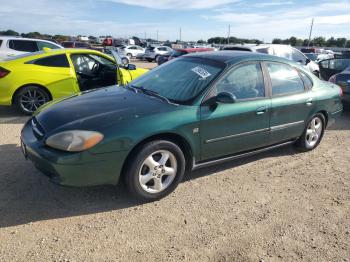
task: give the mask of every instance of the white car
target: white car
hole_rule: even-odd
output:
[[[126,47],[121,48],[122,53],[128,57],[129,59],[133,57],[137,57],[139,54],[143,54],[145,53],[145,49],[139,46],[135,45],[130,45],[128,46],[124,46]]]
[[[148,47],[145,52],[144,58],[148,61],[150,62],[154,61],[158,62],[158,58],[163,55],[167,55],[171,53],[173,50],[172,48],[165,46],[158,46],[156,47]]]
[[[288,45],[276,44],[262,44],[258,45],[254,44],[245,44],[241,45],[224,46],[223,50],[247,51],[269,54],[285,58],[299,63],[317,76],[319,76],[319,65],[310,59],[304,54],[300,51]]]
[[[10,56],[14,56],[24,54],[24,53],[40,51],[44,48],[56,49],[63,48],[63,47],[55,43],[45,40],[38,39],[22,38],[18,37],[0,36],[0,59],[4,59]]]

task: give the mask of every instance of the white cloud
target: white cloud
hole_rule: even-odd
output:
[[[239,2],[241,0],[209,0],[211,1],[205,0],[190,0],[192,1],[184,0],[163,0],[157,2],[153,0],[105,0],[107,1],[124,4],[129,5],[138,6],[155,9],[206,9],[224,5],[227,4]]]
[[[274,1],[272,2],[266,2],[258,3],[254,6],[259,7],[268,7],[275,6],[290,5],[295,3],[292,1]]]

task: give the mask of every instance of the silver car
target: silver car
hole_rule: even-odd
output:
[[[264,53],[281,57],[297,62],[301,64],[310,71],[319,77],[320,70],[318,64],[313,61],[306,56],[301,52],[295,48],[288,45],[274,44],[262,44],[258,45],[254,44],[244,44],[242,45],[236,45],[226,46],[222,49],[224,50],[247,51],[253,52]]]
[[[150,62],[154,61],[158,62],[158,59],[160,56],[170,54],[173,50],[172,48],[165,46],[158,46],[154,47],[148,47],[145,52],[144,58],[148,61]]]

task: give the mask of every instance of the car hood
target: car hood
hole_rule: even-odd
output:
[[[35,117],[46,135],[69,129],[76,129],[93,130],[98,131],[102,130],[107,126],[115,125],[118,122],[132,118],[140,118],[152,114],[164,112],[176,109],[178,105],[170,104],[158,98],[149,96],[142,93],[136,93],[123,87],[114,86],[86,92],[67,98],[55,101],[45,105],[35,113]]]

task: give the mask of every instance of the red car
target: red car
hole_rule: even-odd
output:
[[[177,57],[191,53],[202,52],[210,51],[214,51],[214,49],[212,48],[186,48],[182,49],[177,49],[173,51],[170,55],[164,55],[158,58],[158,65],[160,65],[170,60],[177,58]]]

